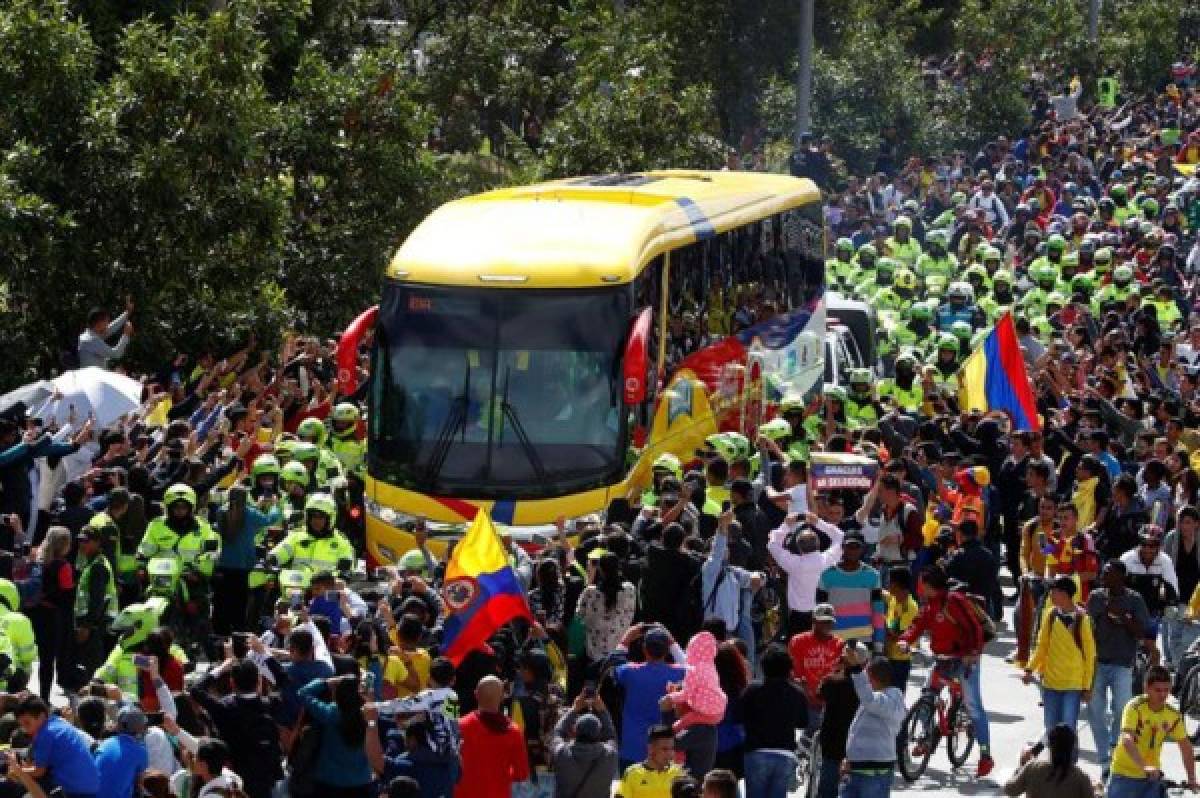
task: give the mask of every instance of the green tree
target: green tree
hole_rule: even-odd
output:
[[[405,234],[429,211],[437,175],[433,158],[423,145],[429,130],[429,115],[412,97],[412,82],[403,73],[404,52],[395,47],[365,50],[353,64],[335,67],[314,53],[305,54],[296,72],[293,97],[285,109],[279,155],[288,192],[289,212],[280,280],[292,306],[303,309],[302,316],[315,329],[330,330],[346,322],[376,297],[383,270]]]
[[[600,9],[594,14],[574,16],[570,23],[574,32],[567,47],[578,54],[560,110],[547,125],[541,144],[541,162],[546,175],[559,176],[670,167],[713,168],[720,167],[724,148],[719,138],[712,92],[708,85],[682,85],[662,55],[665,44],[661,35],[649,32],[640,17],[632,11],[617,18]]]

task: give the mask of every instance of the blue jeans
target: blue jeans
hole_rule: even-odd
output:
[[[1059,723],[1065,723],[1074,730],[1077,726],[1081,702],[1082,692],[1075,690],[1057,690],[1043,687],[1042,692],[1044,723],[1047,732]]]
[[[838,798],[888,798],[893,780],[893,774],[889,773],[882,775],[869,775],[851,772],[842,783]]]
[[[532,772],[528,781],[513,783],[512,788],[512,798],[553,798],[555,791],[555,777],[553,772],[540,771],[542,772]]]
[[[823,758],[821,764],[816,798],[837,798],[841,778],[840,769],[842,760]]]
[[[990,729],[986,712],[983,705],[981,686],[981,661],[970,667],[965,677],[963,675],[964,664],[960,660],[957,666],[945,675],[957,675],[962,681],[964,703],[974,726],[975,736],[981,748],[981,755],[985,753],[990,754]]]
[[[754,751],[744,752],[746,792],[747,796],[761,796],[765,798],[786,798],[791,778],[796,766],[794,758],[776,751]]]
[[[1105,798],[1161,798],[1161,786],[1158,780],[1131,778],[1114,774],[1109,777],[1105,792]]]
[[[1091,698],[1088,707],[1089,719],[1101,768],[1107,770],[1111,757],[1111,749],[1119,738],[1121,716],[1132,695],[1132,667],[1097,662]]]
[[[1163,656],[1172,667],[1177,667],[1186,651],[1200,636],[1200,624],[1188,623],[1175,619],[1170,619],[1163,624],[1166,630]]]

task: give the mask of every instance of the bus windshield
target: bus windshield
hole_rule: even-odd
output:
[[[378,336],[370,422],[372,475],[401,487],[449,497],[536,498],[608,484],[621,476],[626,439],[620,380],[620,350],[631,315],[629,286],[595,290],[482,289],[387,283],[377,326]]]

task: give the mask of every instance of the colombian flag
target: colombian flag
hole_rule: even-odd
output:
[[[960,384],[959,398],[961,410],[1003,411],[1009,414],[1015,430],[1039,430],[1040,424],[1033,392],[1011,314],[1007,312],[998,322],[979,347],[964,362],[959,372]]]
[[[458,665],[469,651],[480,648],[497,629],[516,617],[532,618],[524,593],[488,513],[478,511],[467,533],[454,549],[446,570],[443,594],[449,615],[444,624],[442,654]]]

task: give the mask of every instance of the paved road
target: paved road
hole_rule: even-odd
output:
[[[1020,671],[1003,660],[1016,648],[1009,613],[998,639],[988,646],[983,661],[983,687],[984,703],[989,717],[993,756],[997,766],[989,777],[979,780],[975,778],[978,748],[965,766],[958,771],[951,768],[943,741],[933,756],[925,775],[915,783],[909,784],[897,774],[893,794],[920,796],[997,795],[1000,787],[1016,769],[1020,752],[1026,743],[1037,739],[1044,730],[1037,686],[1025,686],[1020,679]],[[1093,780],[1099,780],[1100,770],[1095,754],[1094,742],[1084,707],[1079,726],[1082,747],[1080,764]],[[1182,780],[1183,774],[1177,746],[1171,745],[1163,759],[1168,777]],[[923,684],[928,671],[927,664],[915,665],[907,696],[910,703],[918,696],[918,684]]]

